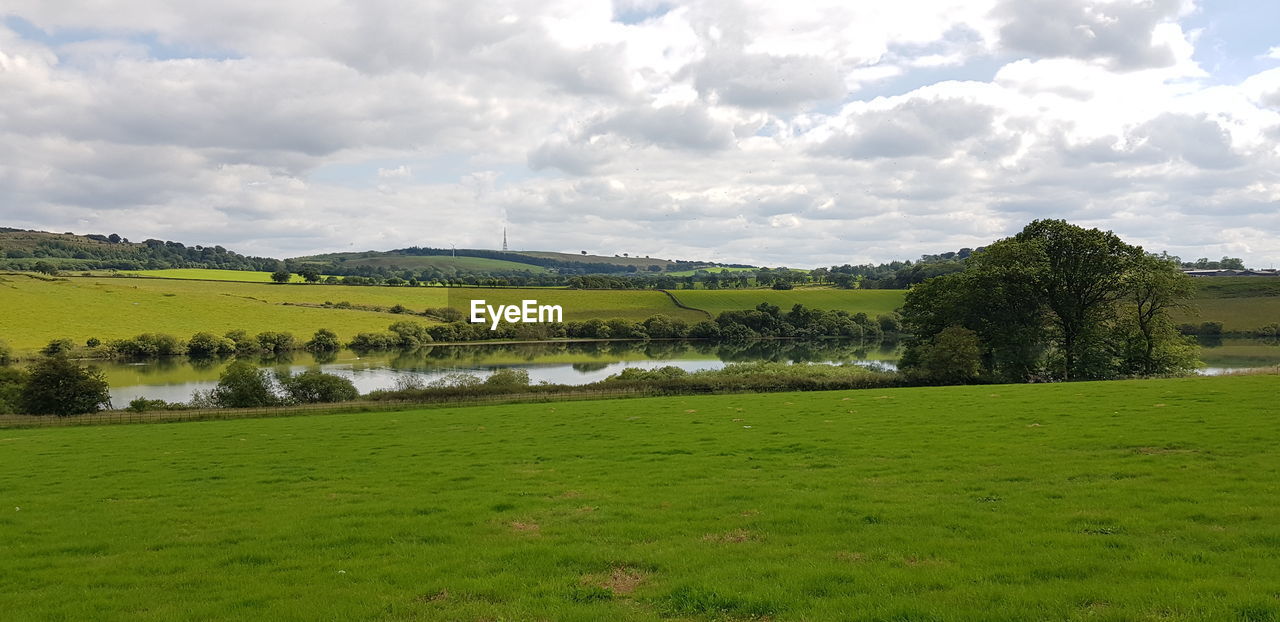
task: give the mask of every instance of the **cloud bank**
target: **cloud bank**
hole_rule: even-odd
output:
[[[896,3],[802,2],[446,2],[225,2],[204,6],[156,2],[14,2],[0,12],[0,225],[174,239],[275,256],[413,245],[497,247],[505,223],[514,248],[632,254],[797,266],[887,260],[978,245],[1011,234],[1031,219],[1053,217],[1114,230],[1130,241],[1190,258],[1233,255],[1263,267],[1280,264],[1280,63],[1277,40],[1251,42],[1257,70],[1235,79],[1198,60],[1198,33],[1189,20],[1213,20],[1212,8],[1180,0],[915,1]]]

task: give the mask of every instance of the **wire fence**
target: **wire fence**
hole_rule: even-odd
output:
[[[181,422],[280,417],[368,412],[378,412],[504,404],[536,403],[655,396],[664,393],[642,389],[626,389],[537,393],[501,394],[406,401],[360,401],[250,408],[225,408],[139,411],[127,410],[108,410],[85,414],[68,416],[0,414],[0,429]]]

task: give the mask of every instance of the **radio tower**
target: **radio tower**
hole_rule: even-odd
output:
[[[506,252],[508,249],[507,236],[507,232],[506,227],[504,227],[503,236],[502,251]]]

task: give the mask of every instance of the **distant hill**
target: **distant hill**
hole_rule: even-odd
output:
[[[359,267],[384,268],[394,271],[402,270],[419,271],[434,269],[447,273],[473,273],[477,272],[494,273],[517,272],[547,273],[548,269],[540,266],[504,260],[479,257],[442,255],[405,255],[388,252],[368,252],[336,253],[294,258],[289,260],[291,264],[317,266],[327,273],[334,273],[326,267],[333,265],[348,269],[355,269]]]
[[[310,267],[321,273],[342,276],[388,276],[410,273],[419,278],[488,277],[554,278],[562,279],[563,275],[654,274],[682,273],[701,268],[747,268],[740,264],[719,264],[712,262],[659,259],[647,257],[609,256],[541,251],[502,251],[482,249],[449,249],[414,247],[384,251],[343,252],[297,257],[284,260],[241,255],[219,246],[186,245],[180,242],[151,239],[134,242],[115,234],[83,234],[43,232],[0,227],[0,270],[93,270],[97,269],[144,270],[195,268],[272,272],[286,266],[291,272]]]
[[[0,269],[33,270],[45,269],[72,270],[110,269],[131,270],[181,268],[195,268],[272,271],[281,265],[277,259],[241,255],[219,246],[188,246],[178,242],[149,239],[135,243],[115,234],[91,234],[55,233],[7,228],[0,228]]]
[[[407,270],[413,272],[424,271],[446,275],[480,272],[495,274],[532,273],[585,274],[659,273],[725,266],[711,262],[673,260],[642,257],[587,255],[542,251],[499,251],[483,249],[447,249],[424,247],[412,247],[388,251],[369,251],[353,253],[334,253],[292,258],[287,260],[291,266],[307,265],[327,274],[366,274],[372,272]]]

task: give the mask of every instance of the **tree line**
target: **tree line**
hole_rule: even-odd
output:
[[[1177,329],[1169,315],[1193,293],[1190,278],[1183,274],[1176,259],[1144,252],[1142,248],[1125,243],[1112,232],[1084,228],[1059,220],[1036,220],[1014,236],[997,242],[967,258],[961,271],[926,280],[908,291],[902,317],[911,336],[901,366],[926,371],[928,375],[955,382],[992,381],[1078,380],[1185,373],[1197,365],[1197,347]]]

